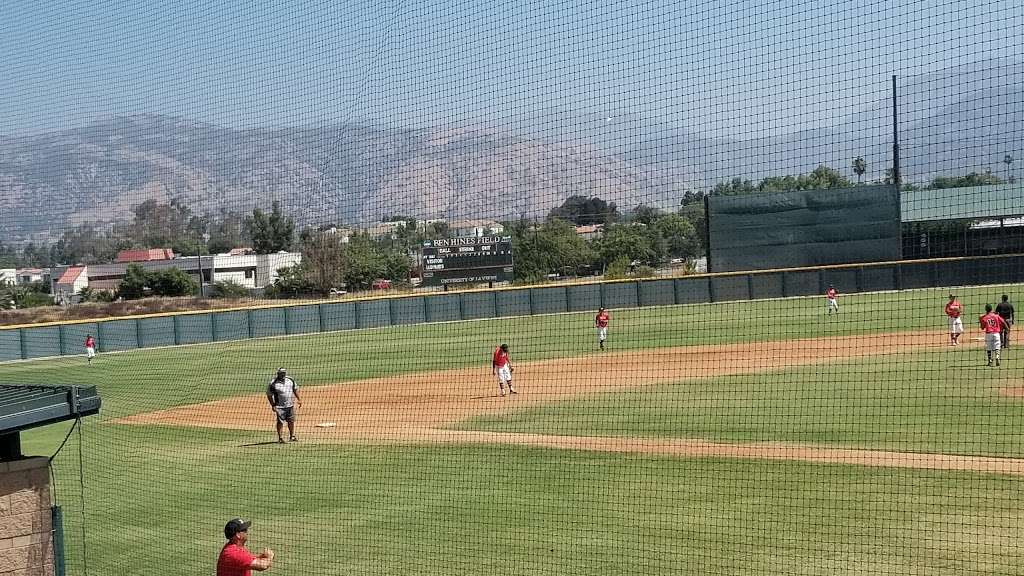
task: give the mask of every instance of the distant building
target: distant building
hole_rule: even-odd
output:
[[[70,303],[75,301],[75,296],[80,293],[89,285],[89,279],[86,266],[73,266],[65,269],[58,278],[54,281],[51,291],[56,303]]]
[[[158,249],[149,249],[125,250],[118,253],[115,263],[132,263],[153,261],[166,260],[170,260],[174,258],[174,254],[171,248],[162,248]]]
[[[16,269],[12,268],[2,268],[0,271],[0,285],[13,285],[17,284],[17,273]]]
[[[395,221],[391,222],[383,222],[372,225],[362,229],[362,231],[372,238],[377,239],[385,238],[387,237],[394,238],[400,228],[404,228],[408,225],[406,221]]]
[[[452,237],[466,238],[467,237],[480,237],[500,234],[504,232],[504,226],[492,220],[457,220],[449,223],[449,232]]]
[[[279,252],[271,254],[221,254],[214,256],[210,264],[212,268],[206,275],[212,278],[212,282],[231,281],[249,288],[260,288],[270,285],[279,278],[278,271],[283,268],[294,266],[301,263],[301,253]],[[206,265],[206,257],[203,264]]]
[[[577,235],[586,240],[592,240],[602,235],[603,234],[604,224],[594,224],[592,225],[575,226],[575,231]]]
[[[247,248],[222,254],[166,259],[158,258],[146,261],[94,264],[87,267],[61,267],[54,270],[61,274],[51,288],[54,294],[63,291],[70,295],[78,293],[86,286],[93,290],[116,291],[125,275],[129,265],[137,265],[148,271],[157,271],[176,268],[192,276],[194,280],[206,285],[221,281],[231,281],[248,288],[262,288],[271,284],[279,278],[278,270],[301,263],[301,253],[281,252],[270,254],[254,254]]]
[[[332,225],[333,226],[322,227],[317,231],[327,234],[341,235],[341,243],[348,243],[353,233],[352,229],[345,227],[340,228]]]
[[[49,273],[49,270],[37,268],[25,268],[16,270],[16,284],[26,284],[46,281]]]

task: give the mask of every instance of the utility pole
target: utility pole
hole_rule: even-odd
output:
[[[897,75],[892,75],[892,104],[893,126],[893,180],[897,190],[900,190],[902,181],[901,175],[899,145],[898,120],[897,85]]]

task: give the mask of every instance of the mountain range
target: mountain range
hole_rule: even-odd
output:
[[[706,136],[654,118],[624,115],[614,117],[552,109],[503,125],[401,129],[361,123],[315,127],[237,129],[155,114],[118,117],[59,132],[0,138],[0,241],[55,240],[66,227],[88,222],[103,224],[130,217],[133,207],[146,200],[180,198],[197,213],[246,212],[277,200],[300,225],[367,224],[394,215],[448,219],[541,217],[571,195],[597,196],[626,209],[641,203],[661,207],[674,207],[685,190],[706,189],[721,180],[802,173],[826,163],[852,176],[851,159],[862,155],[868,162],[867,180],[878,179],[891,164],[892,126],[889,93],[877,92],[844,108],[831,125],[791,132],[758,129],[749,139]],[[916,78],[900,87],[900,131],[902,170],[906,181],[924,181],[937,174],[1014,170],[1001,162],[1007,153],[1024,163],[1024,64],[998,61],[955,68]],[[759,118],[783,127],[788,120]]]

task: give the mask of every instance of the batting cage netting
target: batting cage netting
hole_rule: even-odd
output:
[[[1024,6],[1013,0],[872,2],[791,0],[434,2],[430,1],[92,2],[0,3],[0,575],[227,575],[255,571],[309,575],[1016,574],[1024,563],[1024,365],[1020,361],[1012,307],[1024,298],[1024,55]],[[102,408],[87,415],[76,397],[37,386],[94,386]]]

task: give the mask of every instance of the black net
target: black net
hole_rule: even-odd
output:
[[[96,385],[104,403],[99,415],[19,432],[15,454],[11,420],[0,420],[0,574],[213,574],[232,517],[252,521],[245,548],[277,554],[243,561],[279,574],[1013,574],[1021,567],[1024,377],[1010,311],[1024,284],[1024,189],[1019,181],[1024,115],[1023,9],[1019,2],[694,1],[690,2],[125,2],[0,3],[0,384]],[[53,456],[48,484],[17,455]],[[61,506],[62,530],[52,534],[49,504]],[[0,406],[0,414],[32,412],[28,406]]]

